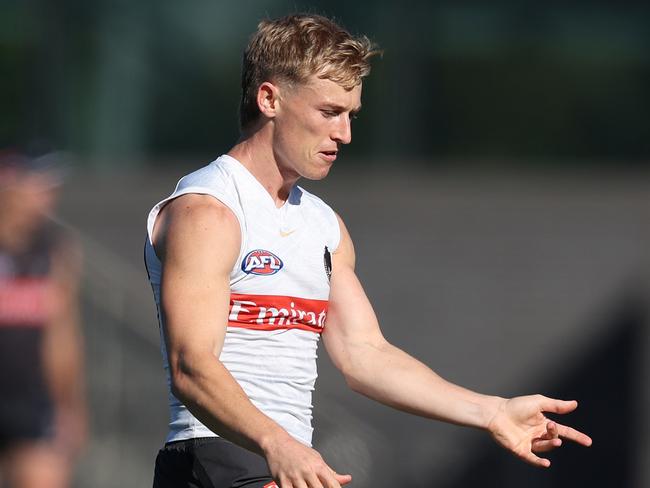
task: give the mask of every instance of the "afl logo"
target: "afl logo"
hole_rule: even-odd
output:
[[[248,274],[261,275],[271,275],[276,273],[283,268],[283,261],[274,254],[269,251],[259,249],[249,252],[243,259],[241,266],[242,271]]]

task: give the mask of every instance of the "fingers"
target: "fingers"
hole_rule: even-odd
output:
[[[310,488],[330,488],[330,486],[327,482],[321,483],[318,476],[314,473],[310,473],[306,478],[305,480],[307,483],[306,487],[307,486]]]
[[[318,486],[322,486],[325,488],[340,488],[341,485],[335,480],[333,479],[326,479],[328,480],[323,480],[323,484]]]
[[[351,475],[341,475],[330,469],[330,473],[326,475],[319,475],[317,478],[315,475],[307,480],[309,488],[339,488],[344,485],[348,484],[352,479]]]
[[[552,450],[561,446],[562,444],[562,440],[558,438],[548,439],[547,440],[541,439],[536,439],[532,441],[531,450],[536,453],[548,452]]]
[[[352,476],[348,474],[349,475],[341,475],[330,469],[329,476],[319,476],[320,480],[323,484],[323,488],[338,488],[351,482]]]
[[[556,423],[552,421],[549,421],[546,426],[546,432],[540,437],[543,439],[549,439],[558,438],[559,436],[558,427]]]
[[[558,435],[563,438],[577,443],[584,446],[588,447],[592,445],[592,439],[587,435],[577,430],[567,426],[561,424],[557,424]]]
[[[317,480],[308,482],[300,478],[295,479],[291,480],[287,477],[280,477],[280,488],[324,488],[322,484]]]
[[[546,468],[550,467],[551,463],[549,459],[539,457],[532,452],[529,451],[520,455],[521,458],[526,462],[532,465],[537,467]]]
[[[326,478],[321,478],[322,484],[318,483],[320,484],[317,486],[321,486],[324,488],[340,488],[341,485],[339,484],[337,480],[332,477],[328,477]]]
[[[283,437],[278,444],[270,444],[266,451],[266,458],[272,475],[279,483],[281,488],[340,488],[351,481],[351,475],[339,475],[327,465],[320,454],[313,449],[289,437]]]
[[[288,478],[284,476],[281,476],[277,479],[279,479],[279,482],[280,488],[294,488],[292,483],[290,482]]]
[[[304,481],[299,479],[292,481],[287,477],[281,475],[280,480],[280,488],[308,488],[307,485]]]
[[[329,472],[323,472],[318,474],[315,472],[308,473],[298,476],[292,477],[284,476],[280,476],[280,488],[340,488],[344,485],[350,483],[352,478],[351,475],[340,475],[330,469]]]
[[[344,475],[338,474],[339,473],[334,473],[336,479],[338,483],[342,486],[346,485],[352,481],[352,476],[348,474]]]
[[[553,422],[549,422],[547,426],[547,433],[553,432],[555,437],[561,437],[565,439],[570,440],[584,446],[591,446],[593,441],[589,436],[577,430],[567,426]],[[577,408],[578,402],[574,400],[570,401],[565,401],[542,397],[542,411],[561,414],[569,413]]]
[[[546,424],[546,431],[538,438],[533,439],[531,445],[531,450],[538,453],[550,451],[562,445],[562,441],[559,437],[558,426],[555,422],[551,421]]]

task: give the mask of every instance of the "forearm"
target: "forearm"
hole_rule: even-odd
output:
[[[202,423],[215,433],[239,445],[264,456],[273,445],[286,440],[290,436],[283,428],[257,408],[234,378],[221,362],[211,354],[179,359],[173,371],[172,391]]]
[[[480,394],[446,381],[421,362],[385,341],[377,345],[365,345],[358,348],[354,355],[355,359],[345,373],[348,383],[353,390],[389,406],[417,415],[462,425],[485,429],[504,400],[498,397]]]

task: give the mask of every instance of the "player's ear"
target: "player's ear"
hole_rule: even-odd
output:
[[[268,118],[275,118],[277,111],[277,107],[279,99],[279,87],[268,81],[261,84],[258,90],[257,99],[258,108],[262,114],[264,116]]]

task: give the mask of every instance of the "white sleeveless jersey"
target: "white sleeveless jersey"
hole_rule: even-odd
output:
[[[277,208],[271,196],[249,171],[234,158],[224,155],[208,165],[182,178],[171,196],[154,206],[147,219],[148,238],[145,247],[145,260],[160,320],[160,286],[161,264],[152,247],[151,236],[156,218],[163,206],[173,198],[189,193],[211,195],[230,208],[237,218],[241,229],[241,247],[239,256],[230,274],[231,301],[226,334],[220,359],[241,386],[255,406],[278,423],[299,441],[311,446],[312,393],[317,375],[316,362],[317,346],[327,313],[329,290],[330,253],[337,248],[340,238],[340,229],[335,213],[321,200],[295,185],[282,208]],[[169,390],[170,426],[167,442],[216,435],[195,418]],[[161,347],[169,388],[171,384],[167,354],[161,326]]]

